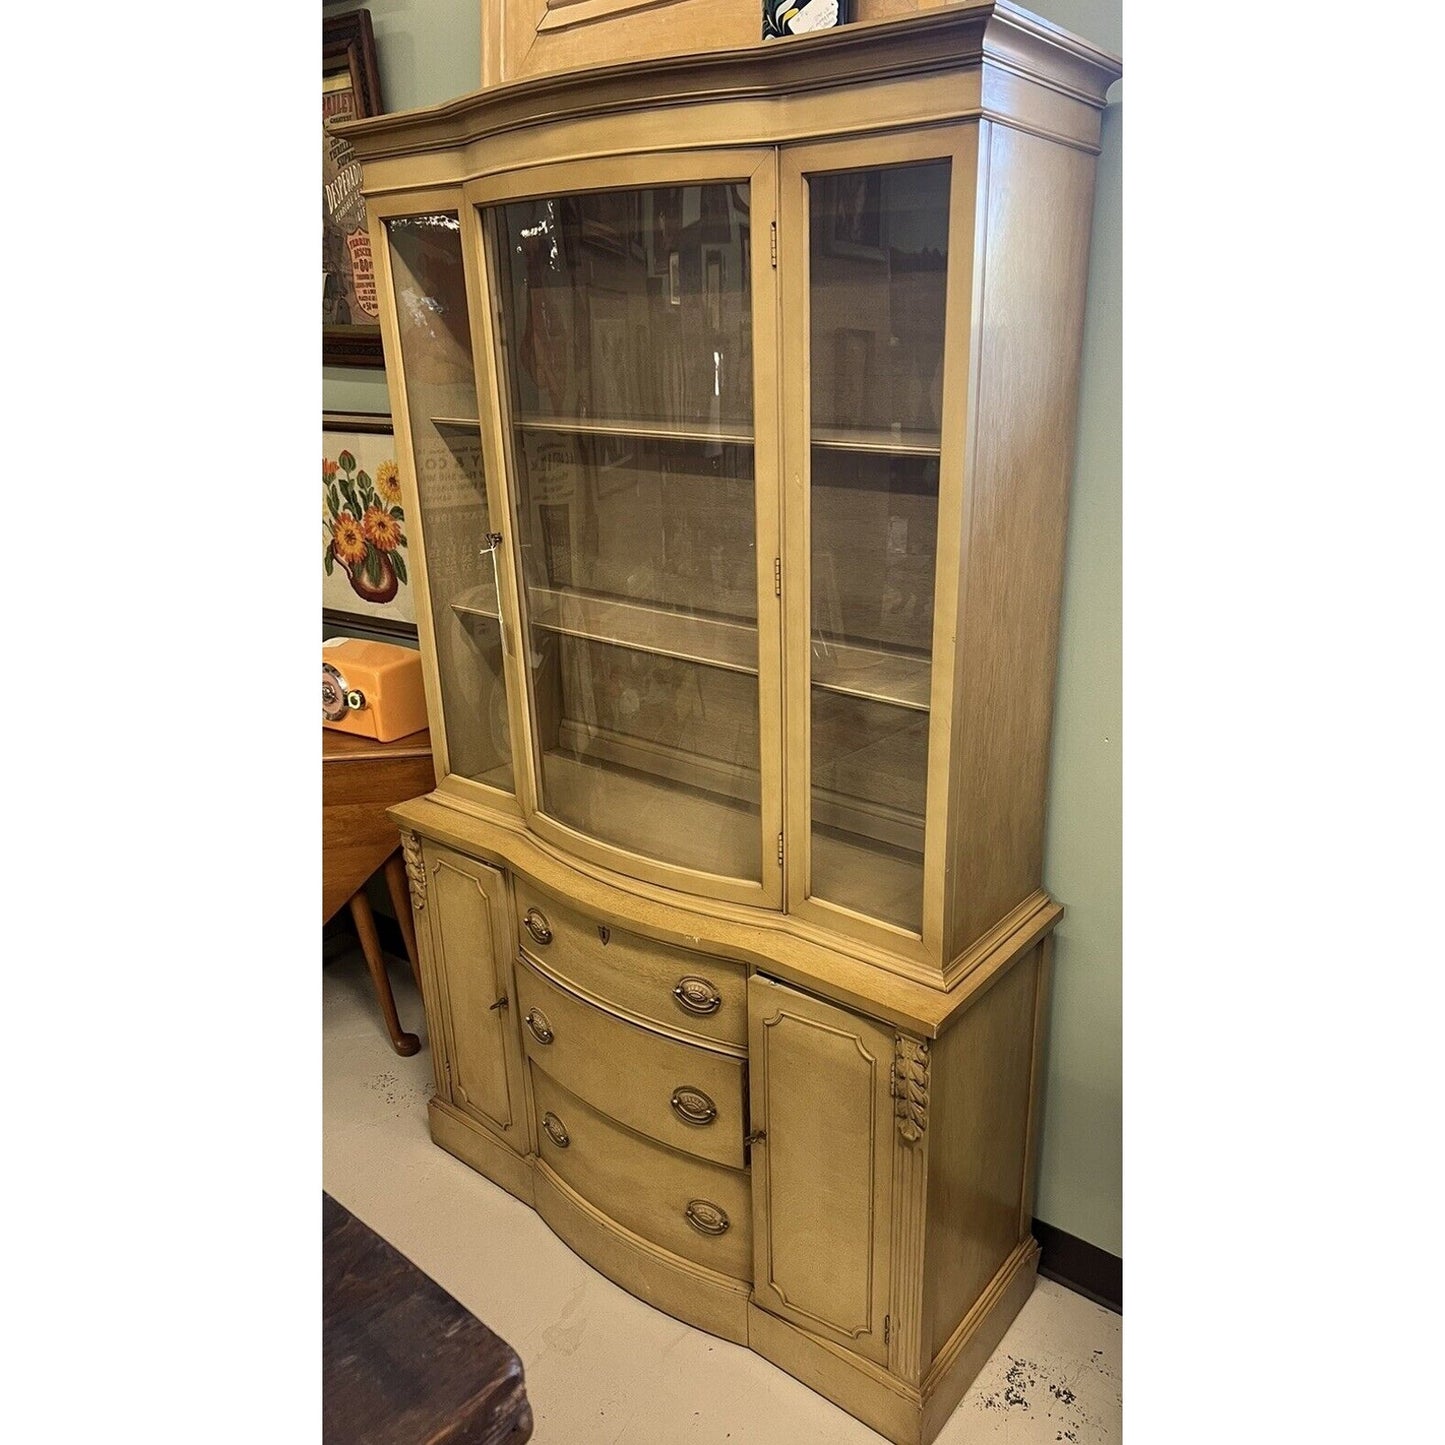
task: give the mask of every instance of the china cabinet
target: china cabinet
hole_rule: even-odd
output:
[[[1067,490],[1070,479],[1095,152],[1114,58],[1011,5],[943,5],[766,45],[520,78],[452,103],[344,126],[361,165],[383,300],[383,337],[416,574],[437,787],[391,812],[403,835],[436,1074],[433,1139],[529,1204],[587,1261],[656,1307],[758,1351],[897,1442],[931,1441],[1031,1290],[1038,1254],[1030,1229],[1052,930],[1062,909],[1041,887],[1042,835]]]

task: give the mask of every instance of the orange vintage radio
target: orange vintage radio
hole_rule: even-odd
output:
[[[323,642],[323,726],[388,742],[428,726],[420,655],[418,651],[401,645],[347,638]]]

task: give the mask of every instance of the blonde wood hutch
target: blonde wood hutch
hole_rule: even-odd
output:
[[[1115,59],[1011,4],[933,5],[789,40],[506,79],[458,102],[342,126],[361,163],[376,262],[436,765],[436,790],[398,807],[436,1072],[432,1138],[535,1209],[580,1256],[655,1307],[757,1351],[896,1442],[931,1441],[1033,1288],[1039,1248],[1030,1236],[1051,936],[1062,908],[1041,887],[1041,859],[1067,493],[1071,474],[1095,155]]]

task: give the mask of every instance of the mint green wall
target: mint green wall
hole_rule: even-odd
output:
[[[1117,1255],[1122,1255],[1122,864],[1121,680],[1122,324],[1122,88],[1118,82],[1105,113],[1098,170],[1085,331],[1078,445],[1067,543],[1044,882],[1067,909],[1058,929],[1047,1086],[1036,1216]],[[1122,54],[1120,0],[1036,0],[1036,12],[1115,54]]]
[[[1116,100],[1106,110],[1095,207],[1078,451],[1068,541],[1044,883],[1068,908],[1059,928],[1037,1214],[1048,1223],[1122,1256],[1121,1029],[1122,955],[1121,892],[1121,279],[1122,105]],[[480,83],[479,0],[369,0],[387,109],[436,104],[476,89]],[[1122,53],[1121,0],[1035,0],[1036,12],[1115,54]],[[390,409],[382,374],[329,368],[323,371],[323,403],[328,409],[385,412]],[[347,1],[322,7],[331,14],[354,7]]]

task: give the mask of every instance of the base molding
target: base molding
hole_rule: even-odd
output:
[[[1028,1236],[1016,1248],[938,1354],[924,1379],[920,1445],[926,1445],[940,1432],[1030,1296],[1035,1285],[1040,1249],[1034,1238]]]
[[[923,1397],[920,1392],[884,1369],[750,1303],[747,1345],[760,1355],[898,1445],[923,1445],[920,1429]]]
[[[482,1174],[530,1207],[536,1208],[534,1175],[529,1156],[520,1156],[446,1101],[433,1097],[428,1104],[431,1137],[436,1144]]]
[[[588,1264],[645,1302],[686,1323],[746,1347],[750,1285],[694,1264],[632,1233],[576,1193],[539,1158],[535,1164],[536,1210],[552,1230]]]
[[[835,1345],[753,1305],[749,1310],[748,1346],[898,1445],[928,1445],[938,1435],[1032,1293],[1040,1249],[1031,1237],[1018,1245],[942,1349],[918,1389]]]
[[[537,1211],[554,1233],[588,1264],[643,1301],[691,1325],[751,1349],[886,1437],[894,1445],[927,1445],[937,1436],[1030,1295],[1038,1269],[1041,1248],[1031,1236],[1019,1243],[935,1359],[919,1387],[821,1337],[768,1312],[755,1303],[751,1286],[686,1260],[630,1232],[577,1193],[534,1154],[521,1156],[447,1101],[434,1098],[428,1104],[433,1141]]]

